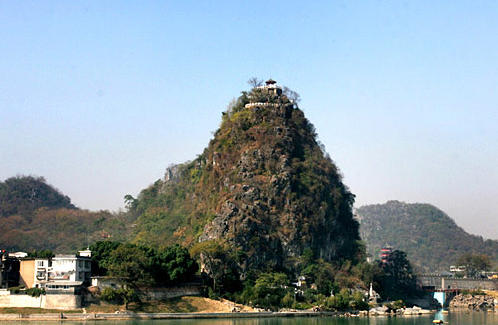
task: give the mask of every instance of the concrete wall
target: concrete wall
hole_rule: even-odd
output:
[[[44,296],[45,298],[44,304],[42,308],[53,309],[57,309],[70,310],[74,309],[81,308],[82,304],[80,295],[60,294],[48,294]]]
[[[186,286],[173,287],[163,288],[156,288],[148,290],[143,294],[147,300],[159,300],[163,299],[179,297],[184,296],[195,296],[201,294],[201,287],[198,285],[190,285]]]
[[[39,297],[32,297],[28,295],[20,294],[14,294],[12,295],[0,295],[0,307],[25,307],[38,308],[42,308],[43,295]]]
[[[0,295],[0,307],[24,307],[41,308],[52,309],[69,310],[79,308],[81,308],[81,296],[77,295],[59,294],[52,294],[42,295],[38,297],[32,297],[28,295],[22,294],[6,294],[3,290]]]
[[[494,290],[498,290],[498,281],[494,280],[480,279],[472,279],[444,278],[444,288],[449,289],[467,289],[467,290],[471,289]]]

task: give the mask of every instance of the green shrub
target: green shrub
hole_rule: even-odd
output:
[[[220,299],[219,294],[210,287],[208,289],[208,294],[207,292],[208,298],[215,300],[219,300]]]
[[[111,302],[116,301],[116,300],[118,297],[117,291],[114,289],[110,287],[105,287],[100,294],[100,299],[105,300],[103,301]]]
[[[352,296],[352,301],[350,301],[350,306],[355,310],[368,310],[369,308],[368,302],[367,302],[365,298],[361,292],[355,292]]]
[[[285,307],[290,308],[294,307],[295,300],[294,299],[294,294],[290,291],[285,294],[285,295],[281,300],[281,306]]]
[[[474,289],[476,290],[463,290],[462,289],[461,294],[466,295],[487,295],[483,290],[479,289]]]
[[[401,300],[397,300],[390,303],[385,304],[385,306],[389,308],[391,310],[395,310],[402,309],[405,305],[403,301]]]
[[[13,287],[9,288],[10,293],[12,294],[16,294],[20,293],[20,288],[18,287]]]
[[[30,295],[32,297],[38,297],[43,294],[44,296],[45,294],[45,289],[38,288],[34,287],[36,288],[31,288],[24,290],[25,294]]]

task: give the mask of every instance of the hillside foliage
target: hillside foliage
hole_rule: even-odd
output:
[[[73,253],[99,239],[112,238],[118,240],[126,240],[127,226],[120,216],[106,211],[92,212],[85,210],[60,208],[56,209],[42,207],[27,215],[13,215],[0,218],[0,228],[2,232],[0,239],[0,248],[10,251],[31,251],[50,250],[57,253]]]
[[[75,209],[69,197],[62,194],[59,190],[48,184],[43,177],[23,176],[17,176],[6,179],[4,182],[0,182],[0,218],[15,215],[27,215],[33,212],[40,207]]]
[[[74,253],[85,245],[89,245],[94,242],[102,239],[127,240],[134,216],[128,213],[113,213],[106,211],[93,212],[76,208],[71,202],[70,198],[51,185],[49,185],[43,177],[25,176],[15,176],[0,183],[0,227],[2,231],[0,237],[0,248],[10,251],[25,251],[37,254],[46,250],[58,253]]]
[[[457,261],[460,256],[468,254],[482,254],[497,257],[498,253],[498,241],[484,239],[480,236],[470,234],[457,225],[454,220],[437,208],[429,204],[416,203],[412,204],[396,201],[390,201],[384,204],[363,206],[356,211],[361,225],[360,230],[362,239],[366,242],[369,252],[374,258],[378,258],[381,247],[388,246],[404,251],[414,267],[420,271],[429,272],[448,270],[450,265],[457,265]]]

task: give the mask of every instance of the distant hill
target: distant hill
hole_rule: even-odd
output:
[[[119,216],[106,211],[92,212],[84,210],[61,208],[55,209],[39,208],[29,216],[14,215],[0,218],[0,227],[2,231],[0,237],[0,248],[9,251],[20,251],[51,250],[58,253],[70,253],[82,248],[96,241],[111,238],[115,240],[126,240],[127,226]]]
[[[498,240],[485,240],[480,236],[469,234],[455,223],[453,219],[437,208],[429,204],[416,203],[412,204],[396,201],[390,201],[384,204],[364,206],[355,210],[360,222],[360,231],[362,239],[366,242],[369,252],[377,259],[381,248],[387,244],[398,250],[405,251],[410,261],[423,271],[430,271],[447,270],[457,259],[461,255],[471,253],[488,254],[495,260],[498,255]]]
[[[51,250],[60,253],[66,253],[73,252],[97,240],[109,238],[120,240],[126,239],[127,227],[122,215],[110,213],[106,211],[94,212],[78,209],[72,204],[70,199],[45,181],[43,177],[19,176],[10,178],[4,182],[0,182],[0,249],[11,251]]]
[[[4,182],[0,182],[0,217],[4,217],[16,214],[25,215],[29,214],[41,207],[76,209],[69,197],[64,195],[58,190],[47,183],[43,177],[24,176],[10,177]]]

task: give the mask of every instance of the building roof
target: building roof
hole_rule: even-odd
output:
[[[56,281],[50,281],[46,282],[46,285],[62,285],[75,286],[79,286],[83,284],[83,282],[81,281],[68,281],[58,280]]]
[[[92,257],[83,256],[79,256],[72,254],[58,254],[52,259],[86,259],[90,260],[91,258]]]

